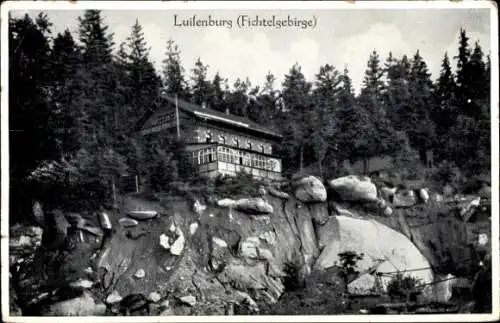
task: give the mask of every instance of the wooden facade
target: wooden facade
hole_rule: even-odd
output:
[[[249,173],[256,178],[281,179],[281,159],[273,153],[273,146],[279,143],[282,137],[278,134],[245,118],[224,113],[201,106],[195,105],[185,101],[163,96],[163,106],[146,119],[140,127],[139,133],[144,136],[152,134],[163,134],[176,137],[186,143],[186,154],[189,161],[199,175],[213,177],[219,174],[233,176],[241,172]]]

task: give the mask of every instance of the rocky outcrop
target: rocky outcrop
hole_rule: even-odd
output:
[[[200,197],[193,199],[177,198],[174,203],[128,199],[124,209],[109,217],[114,229],[112,235],[104,241],[102,248],[80,255],[74,250],[55,249],[69,255],[67,262],[85,260],[76,276],[64,283],[87,293],[56,302],[61,306],[51,309],[50,313],[70,313],[62,302],[71,301],[88,305],[87,309],[79,309],[72,313],[88,313],[101,311],[103,304],[94,303],[94,310],[88,298],[106,300],[111,312],[131,300],[137,300],[127,310],[143,309],[144,300],[153,304],[147,313],[151,315],[194,315],[211,313],[221,315],[235,311],[226,305],[244,306],[254,313],[258,312],[260,302],[275,303],[285,291],[285,284],[292,274],[301,282],[315,270],[328,273],[339,264],[339,252],[353,251],[364,256],[357,264],[361,275],[347,286],[352,293],[367,293],[375,287],[375,272],[391,272],[424,268],[411,274],[428,283],[435,277],[429,266],[445,275],[455,268],[454,274],[466,274],[466,269],[459,266],[461,256],[473,256],[469,249],[471,234],[460,213],[466,206],[443,207],[446,203],[437,202],[431,198],[426,199],[421,190],[378,189],[367,177],[349,176],[328,182],[334,193],[326,204],[326,190],[319,178],[305,177],[291,183],[292,191],[285,192],[270,186],[259,190],[259,197],[220,200],[216,203],[204,200]],[[48,281],[28,271],[37,269],[42,260],[18,265],[24,268],[16,277],[21,303],[38,302],[50,295],[42,288]],[[11,251],[30,245],[35,251],[42,232],[36,228],[32,237],[25,232],[11,239]],[[134,209],[155,211],[162,215],[141,222],[124,216]],[[465,214],[477,212],[483,207],[470,202]],[[480,238],[483,246],[487,246],[492,237],[484,233]],[[92,222],[85,215],[83,221],[69,221],[81,223]],[[383,277],[382,288],[386,286],[389,278]],[[413,192],[413,196],[407,197],[401,192]],[[27,296],[27,289],[38,291]],[[37,307],[32,313],[40,314],[41,310]],[[70,230],[65,233],[70,237],[74,233]],[[470,225],[476,220],[470,215]],[[72,217],[60,212],[65,219]],[[77,246],[86,247],[80,241]],[[138,201],[139,208],[132,201]],[[479,227],[474,223],[474,231]]]
[[[328,181],[328,185],[340,196],[343,201],[366,201],[377,202],[377,189],[375,185],[369,177],[360,176],[352,175],[342,177]]]

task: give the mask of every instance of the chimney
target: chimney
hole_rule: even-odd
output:
[[[229,108],[226,108],[225,110],[225,114],[228,115],[230,114]]]

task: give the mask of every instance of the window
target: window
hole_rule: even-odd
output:
[[[247,141],[247,145],[246,148],[250,150],[252,149],[252,143],[249,141]]]
[[[260,143],[259,148],[262,153],[265,153],[265,148],[263,144],[261,144]]]
[[[225,144],[226,142],[226,138],[224,136],[220,135],[219,134],[218,141],[220,144]]]
[[[207,143],[210,143],[212,139],[212,134],[209,132],[207,132],[205,138]]]
[[[232,143],[233,141],[233,146],[238,147],[239,147],[239,140],[237,138],[233,138]]]

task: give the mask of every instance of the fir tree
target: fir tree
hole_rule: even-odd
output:
[[[191,78],[192,82],[191,91],[192,89],[192,94],[191,98],[192,102],[199,105],[203,104],[207,104],[210,98],[211,88],[211,84],[207,79],[208,65],[203,64],[200,58],[198,58],[195,63],[194,69],[193,67],[192,72],[192,76]]]
[[[334,128],[336,127],[336,120],[334,117],[334,108],[336,104],[337,95],[340,90],[341,79],[340,74],[332,65],[327,64],[320,67],[320,71],[316,76],[315,88],[313,92],[314,103],[315,107],[310,116],[311,126],[310,124],[311,132],[310,138],[312,148],[319,166],[320,177],[323,177],[323,162],[327,154],[335,144],[333,137]]]
[[[226,107],[224,93],[224,91],[222,87],[224,81],[220,75],[218,71],[214,77],[211,84],[210,88],[211,92],[208,99],[208,103],[212,109],[219,111],[224,112]]]
[[[167,49],[163,63],[163,74],[164,88],[167,95],[173,96],[177,95],[180,99],[189,99],[189,92],[187,84],[184,78],[184,69],[181,64],[180,53],[178,45],[170,38],[167,42]]]
[[[309,116],[312,106],[311,90],[312,86],[311,82],[306,81],[305,77],[301,71],[301,67],[296,62],[292,67],[287,75],[286,74],[282,85],[283,87],[282,94],[284,109],[281,122],[283,127],[282,131],[284,134],[284,145],[286,150],[282,152],[289,158],[289,162],[296,165],[298,161],[300,171],[302,171],[304,166],[304,158],[306,154],[306,150],[308,143],[308,139],[310,122],[304,120]]]

